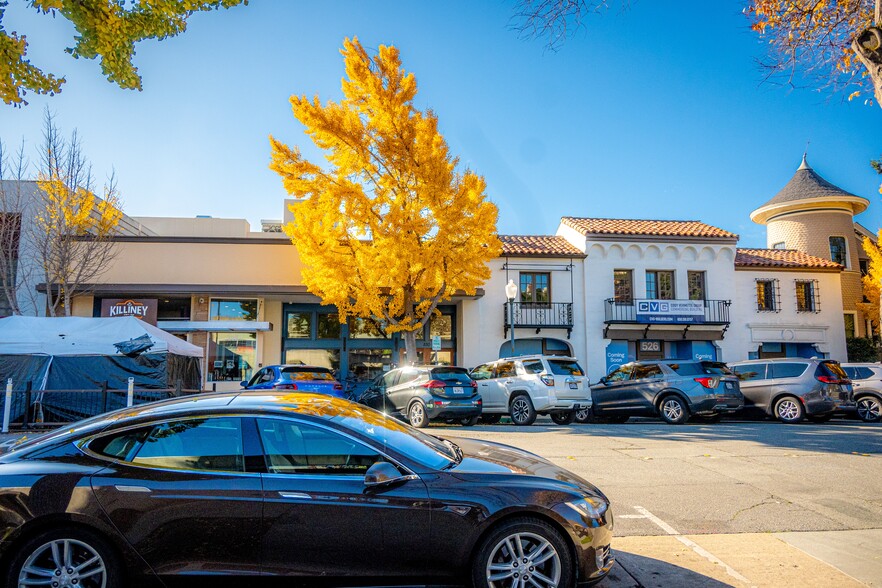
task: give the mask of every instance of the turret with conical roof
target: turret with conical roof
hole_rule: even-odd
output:
[[[804,154],[801,164],[792,178],[775,196],[750,214],[751,221],[767,226],[767,243],[769,248],[798,250],[813,256],[834,261],[846,267],[841,276],[844,312],[854,316],[854,336],[863,336],[865,332],[863,317],[856,305],[862,298],[862,289],[860,276],[860,259],[866,258],[861,242],[856,238],[854,216],[866,210],[870,201],[840,188],[821,177],[808,163]]]

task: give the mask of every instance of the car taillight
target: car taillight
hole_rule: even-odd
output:
[[[473,380],[472,380],[470,385],[474,388],[477,388],[477,382]]]
[[[542,374],[541,376],[540,374],[540,379],[545,385],[550,387],[555,385],[554,384],[554,378],[552,375]]]
[[[431,380],[421,385],[428,389],[444,388],[446,386],[444,382],[439,380]]]
[[[297,385],[292,383],[287,383],[289,384],[275,384],[272,389],[283,390],[298,390]]]
[[[711,377],[701,377],[699,378],[694,378],[694,381],[698,382],[705,388],[711,389],[715,388],[718,384],[719,380],[715,378]]]
[[[834,377],[821,375],[823,376],[816,376],[816,379],[820,382],[828,384],[837,384],[844,385],[851,384],[851,381],[846,379],[841,379]]]
[[[336,391],[342,391],[343,389],[343,385],[338,383],[333,385],[333,389]]]

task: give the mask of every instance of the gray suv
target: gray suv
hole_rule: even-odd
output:
[[[878,363],[848,363],[841,366],[852,381],[854,390],[855,410],[858,417],[866,422],[879,422],[882,418],[882,366]]]
[[[763,359],[732,363],[730,367],[741,378],[741,389],[745,399],[745,408],[762,412],[785,423],[798,423],[806,417],[813,422],[824,422],[830,419],[837,410],[847,410],[854,405],[852,383],[837,361],[817,358],[782,358],[778,359]]]
[[[678,360],[632,362],[618,367],[591,388],[594,415],[609,422],[619,423],[627,421],[631,416],[659,416],[669,424],[681,424],[686,422],[691,415],[702,415],[714,418],[724,413],[732,413],[742,408],[744,399],[739,388],[739,380],[723,363],[707,361]]]

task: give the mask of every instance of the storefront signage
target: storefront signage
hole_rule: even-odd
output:
[[[628,341],[613,341],[606,347],[606,373],[610,372],[621,365],[630,361],[628,350]]]
[[[439,335],[434,335],[436,336],[432,336],[431,345],[432,343],[432,351],[439,351],[442,349],[441,338]]]
[[[120,317],[133,316],[156,326],[158,299],[103,299],[101,309],[101,317]]]
[[[704,301],[682,300],[637,300],[636,319],[638,323],[694,324],[703,323],[705,314]]]

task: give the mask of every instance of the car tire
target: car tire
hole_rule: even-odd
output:
[[[862,421],[870,423],[879,422],[882,418],[882,402],[876,396],[862,396],[857,399],[857,415]]]
[[[804,416],[804,410],[799,400],[792,396],[784,396],[776,401],[774,407],[774,412],[773,416],[783,423],[788,424],[795,424],[801,422]]]
[[[471,427],[477,424],[480,419],[480,416],[473,416],[471,417],[459,419],[459,423],[463,426]]]
[[[429,420],[425,405],[421,400],[415,400],[409,405],[407,413],[407,419],[411,426],[418,428],[424,428],[428,426]]]
[[[497,424],[501,419],[503,415],[497,414],[487,414],[480,417],[482,423],[490,425]]]
[[[593,422],[593,412],[591,408],[582,409],[575,411],[575,422],[579,424],[584,424],[588,423]]]
[[[528,426],[533,424],[537,418],[537,414],[530,398],[525,394],[518,394],[511,399],[509,407],[510,418],[515,425],[524,426]]]
[[[479,545],[472,566],[472,584],[474,588],[488,588],[516,583],[515,573],[529,580],[529,573],[536,571],[551,579],[554,586],[573,586],[575,582],[575,566],[573,560],[572,550],[567,541],[556,528],[543,520],[528,518],[518,518],[506,521],[491,530]],[[531,558],[534,553],[539,558],[545,558],[550,549],[553,554],[536,565]],[[510,552],[510,545],[515,545],[515,553]],[[525,564],[522,559],[529,559]]]
[[[689,418],[689,410],[686,401],[679,396],[672,394],[664,397],[659,401],[658,408],[659,415],[666,423],[674,425],[680,425],[687,422]]]
[[[84,528],[60,527],[46,530],[24,541],[14,552],[6,569],[7,581],[2,585],[9,586],[29,585],[28,580],[49,582],[56,577],[62,580],[76,580],[77,588],[121,588],[126,585],[120,561],[115,551],[107,541],[97,533]],[[70,551],[71,567],[65,568],[65,545]],[[80,570],[76,567],[89,563]]]
[[[569,411],[563,411],[553,412],[549,414],[553,422],[558,425],[567,425],[571,424],[575,421],[576,415],[576,410],[571,410]]]

